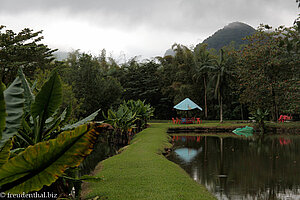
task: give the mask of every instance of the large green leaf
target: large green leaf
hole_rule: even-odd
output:
[[[32,139],[33,135],[33,131],[30,126],[26,120],[27,117],[28,119],[29,112],[27,115],[23,115],[22,121],[21,123],[21,127],[18,131],[18,134],[16,136],[23,140],[23,141],[29,145],[34,145],[34,141]]]
[[[23,112],[23,108],[24,102],[23,93],[24,91],[22,87],[21,81],[18,76],[14,81],[4,92],[4,98],[5,100],[7,117],[6,118],[6,126],[2,135],[1,141],[0,142],[0,146],[1,146],[9,139],[18,132],[19,126],[20,128]]]
[[[3,93],[5,87],[3,83],[0,80],[0,140],[2,137],[2,133],[5,127],[6,109],[5,106],[4,94]]]
[[[0,167],[7,162],[10,156],[10,150],[12,147],[12,140],[8,140],[0,149]]]
[[[92,150],[93,146],[97,139],[97,137],[104,126],[99,125],[95,124],[86,124],[78,127],[72,131],[66,131],[62,133],[55,139],[39,143],[33,146],[29,146],[26,150],[15,157],[11,159],[0,168],[0,191],[4,191],[14,193],[26,193],[39,190],[46,185],[48,186],[55,181],[58,177],[62,176],[64,171],[68,168],[78,166],[82,161]]]
[[[55,131],[60,125],[60,124],[64,122],[65,118],[66,118],[68,113],[69,107],[68,107],[61,113],[59,117],[54,117],[57,119],[53,119],[50,123],[45,126],[45,130],[42,135],[42,140],[46,140],[55,138],[60,132],[65,131],[63,130],[59,132],[58,130],[56,131]]]
[[[70,130],[76,128],[76,127],[91,121],[96,117],[101,109],[99,109],[87,117],[71,125],[67,125],[62,128],[63,131],[68,130]]]
[[[32,116],[35,118],[40,115],[40,119],[43,121],[52,116],[52,115],[60,105],[62,101],[62,89],[60,77],[58,75],[56,71],[52,73],[52,74],[48,81],[43,85],[40,91],[37,95],[35,99],[35,101],[32,105],[31,110]]]
[[[34,142],[36,143],[40,142],[42,138],[42,134],[44,130],[44,126],[47,119],[52,116],[59,107],[61,105],[62,99],[62,87],[60,78],[57,73],[57,71],[53,71],[49,79],[42,87],[40,91],[37,95],[35,99],[35,102],[32,103],[31,112],[33,119],[35,128],[34,133]]]
[[[18,70],[18,75],[22,83],[22,84],[24,91],[24,95],[25,103],[24,108],[25,112],[29,113],[31,109],[31,105],[34,100],[35,97],[34,96],[31,89],[25,76],[23,73],[22,69],[20,67]]]

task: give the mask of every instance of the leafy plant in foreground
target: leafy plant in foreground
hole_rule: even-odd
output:
[[[59,112],[62,101],[62,87],[61,80],[57,72],[55,71],[52,72],[50,78],[46,81],[38,92],[36,96],[33,93],[33,88],[29,84],[24,75],[21,69],[19,69],[18,74],[21,80],[24,93],[25,102],[24,103],[24,113],[22,121],[21,127],[16,135],[19,138],[17,146],[21,148],[27,147],[29,145],[33,145],[39,142],[46,141],[54,138],[58,135],[63,131],[73,129],[80,125],[92,120],[97,115],[99,110],[82,120],[71,125],[67,123],[71,112],[70,106],[63,110],[61,113]]]
[[[61,134],[55,139],[38,143],[25,149],[26,150],[5,162],[0,169],[0,190],[8,192],[17,193],[36,191],[40,190],[43,186],[52,184],[58,177],[62,176],[64,171],[69,168],[78,166],[82,161],[92,150],[95,141],[101,130],[101,125],[95,123],[82,125],[71,131],[66,131]]]
[[[61,113],[56,113],[61,103],[61,87],[59,75],[54,71],[49,79],[43,86],[35,97],[32,92],[33,87],[30,87],[21,70],[18,71],[19,75],[11,85],[6,89],[1,82],[0,97],[0,190],[18,193],[35,191],[40,190],[43,186],[51,184],[62,175],[65,170],[79,165],[84,158],[91,152],[96,139],[103,127],[99,123],[85,124],[96,116],[99,110],[88,117],[72,125],[66,125],[60,128],[67,121],[68,109],[66,109]],[[17,149],[11,149],[18,147]]]

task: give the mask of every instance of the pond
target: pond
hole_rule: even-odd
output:
[[[246,138],[241,136],[237,137],[233,137],[229,136],[225,137],[209,136],[187,136],[180,136],[172,135],[174,146],[173,150],[168,157],[168,159],[178,164],[196,181],[202,184],[219,199],[252,199],[300,199],[300,136],[271,136]]]

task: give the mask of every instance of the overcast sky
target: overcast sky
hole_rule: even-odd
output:
[[[144,58],[149,58],[161,55],[176,42],[188,46],[194,46],[212,34],[219,29],[232,22],[238,21],[246,23],[255,28],[261,23],[268,24],[274,27],[278,27],[280,25],[291,26],[298,15],[299,11],[295,0],[173,0],[0,0],[0,25],[4,25],[9,29],[19,31],[24,28],[30,28],[35,31],[42,30],[44,38],[43,43],[48,45],[52,48],[57,48],[61,51],[69,51],[77,49],[98,55],[103,47],[116,58],[121,54],[125,54],[127,58],[140,55]]]

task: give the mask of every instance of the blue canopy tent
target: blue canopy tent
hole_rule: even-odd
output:
[[[201,110],[202,112],[202,108],[192,101],[191,99],[187,98],[185,99],[173,107],[176,108],[174,109],[189,111],[187,110],[192,110],[197,108]]]
[[[173,107],[174,108],[178,110],[184,111],[188,111],[186,113],[186,117],[188,117],[188,112],[189,110],[198,109],[202,111],[202,108],[192,101],[191,99],[187,98],[185,99]],[[192,123],[192,121],[186,122],[188,121],[184,118],[182,118],[182,123]]]

